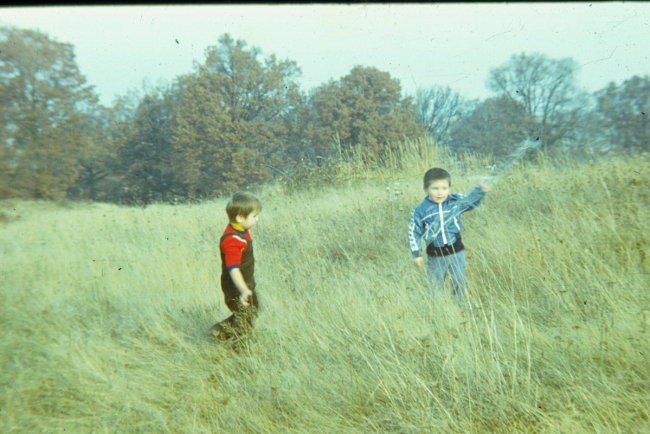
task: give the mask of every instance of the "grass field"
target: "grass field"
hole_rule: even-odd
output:
[[[209,326],[228,315],[218,284],[220,265],[217,241],[226,223],[225,200],[178,206],[162,205],[134,208],[95,204],[7,201],[0,203],[0,327],[0,432],[225,432],[296,433],[387,432],[564,432],[649,433],[650,287],[649,271],[650,161],[647,155],[592,163],[547,160],[521,165],[499,181],[479,208],[464,215],[464,239],[468,261],[469,303],[462,307],[450,296],[434,304],[427,299],[425,274],[410,263],[405,232],[412,207],[422,199],[421,175],[428,166],[443,165],[453,174],[452,191],[467,192],[482,163],[475,158],[454,162],[440,152],[418,149],[395,157],[394,169],[378,171],[353,165],[339,169],[339,181],[329,186],[314,179],[301,188],[268,186],[258,192],[265,206],[255,229],[256,271],[261,310],[253,335],[239,353],[206,337]]]

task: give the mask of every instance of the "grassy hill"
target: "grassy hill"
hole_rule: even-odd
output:
[[[427,299],[425,273],[411,264],[405,239],[410,210],[423,196],[420,177],[428,166],[443,165],[453,174],[452,191],[467,192],[485,164],[477,159],[453,161],[439,151],[419,148],[395,156],[392,169],[374,170],[357,162],[341,165],[319,178],[306,178],[290,187],[266,186],[258,192],[265,208],[253,233],[256,244],[256,273],[261,309],[253,336],[239,353],[206,337],[209,326],[228,315],[218,284],[220,265],[217,241],[226,223],[225,200],[178,206],[120,207],[115,205],[6,201],[0,204],[0,279],[0,432],[647,432],[649,428],[650,281],[648,274],[650,163],[647,155],[592,163],[542,160],[520,166],[499,181],[479,208],[464,215],[464,239],[468,261],[469,303],[463,308],[450,296],[434,304]]]

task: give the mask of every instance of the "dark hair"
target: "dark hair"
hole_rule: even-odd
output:
[[[439,180],[448,180],[450,187],[451,185],[451,177],[449,173],[445,170],[441,168],[431,168],[424,174],[423,183],[425,189],[427,189],[432,182]]]
[[[260,200],[252,194],[247,192],[235,192],[225,208],[230,222],[235,222],[237,216],[247,217],[249,215],[253,212],[262,210],[262,206]]]

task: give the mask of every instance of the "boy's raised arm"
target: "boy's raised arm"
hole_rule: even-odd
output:
[[[489,189],[489,185],[482,181],[479,185],[475,186],[469,193],[465,195],[461,195],[460,202],[460,212],[462,212],[476,208],[480,203],[486,195]]]

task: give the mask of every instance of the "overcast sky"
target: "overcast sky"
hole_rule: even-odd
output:
[[[115,96],[125,94],[131,89],[141,89],[144,81],[152,85],[168,84],[177,76],[193,71],[193,62],[203,63],[205,48],[217,44],[219,36],[226,33],[262,50],[262,55],[275,54],[278,59],[295,60],[302,71],[301,86],[304,91],[348,74],[355,65],[374,66],[399,80],[405,93],[413,95],[416,89],[438,85],[449,86],[467,98],[485,98],[491,96],[485,84],[490,70],[503,64],[514,54],[540,52],[554,59],[572,57],[580,66],[578,85],[590,92],[601,89],[611,81],[619,83],[632,76],[650,74],[650,3],[646,2],[568,3],[508,3],[353,4],[216,5],[16,7],[0,8],[0,25],[11,25],[25,29],[39,29],[58,42],[74,45],[79,68],[96,90],[104,104],[111,104]]]

